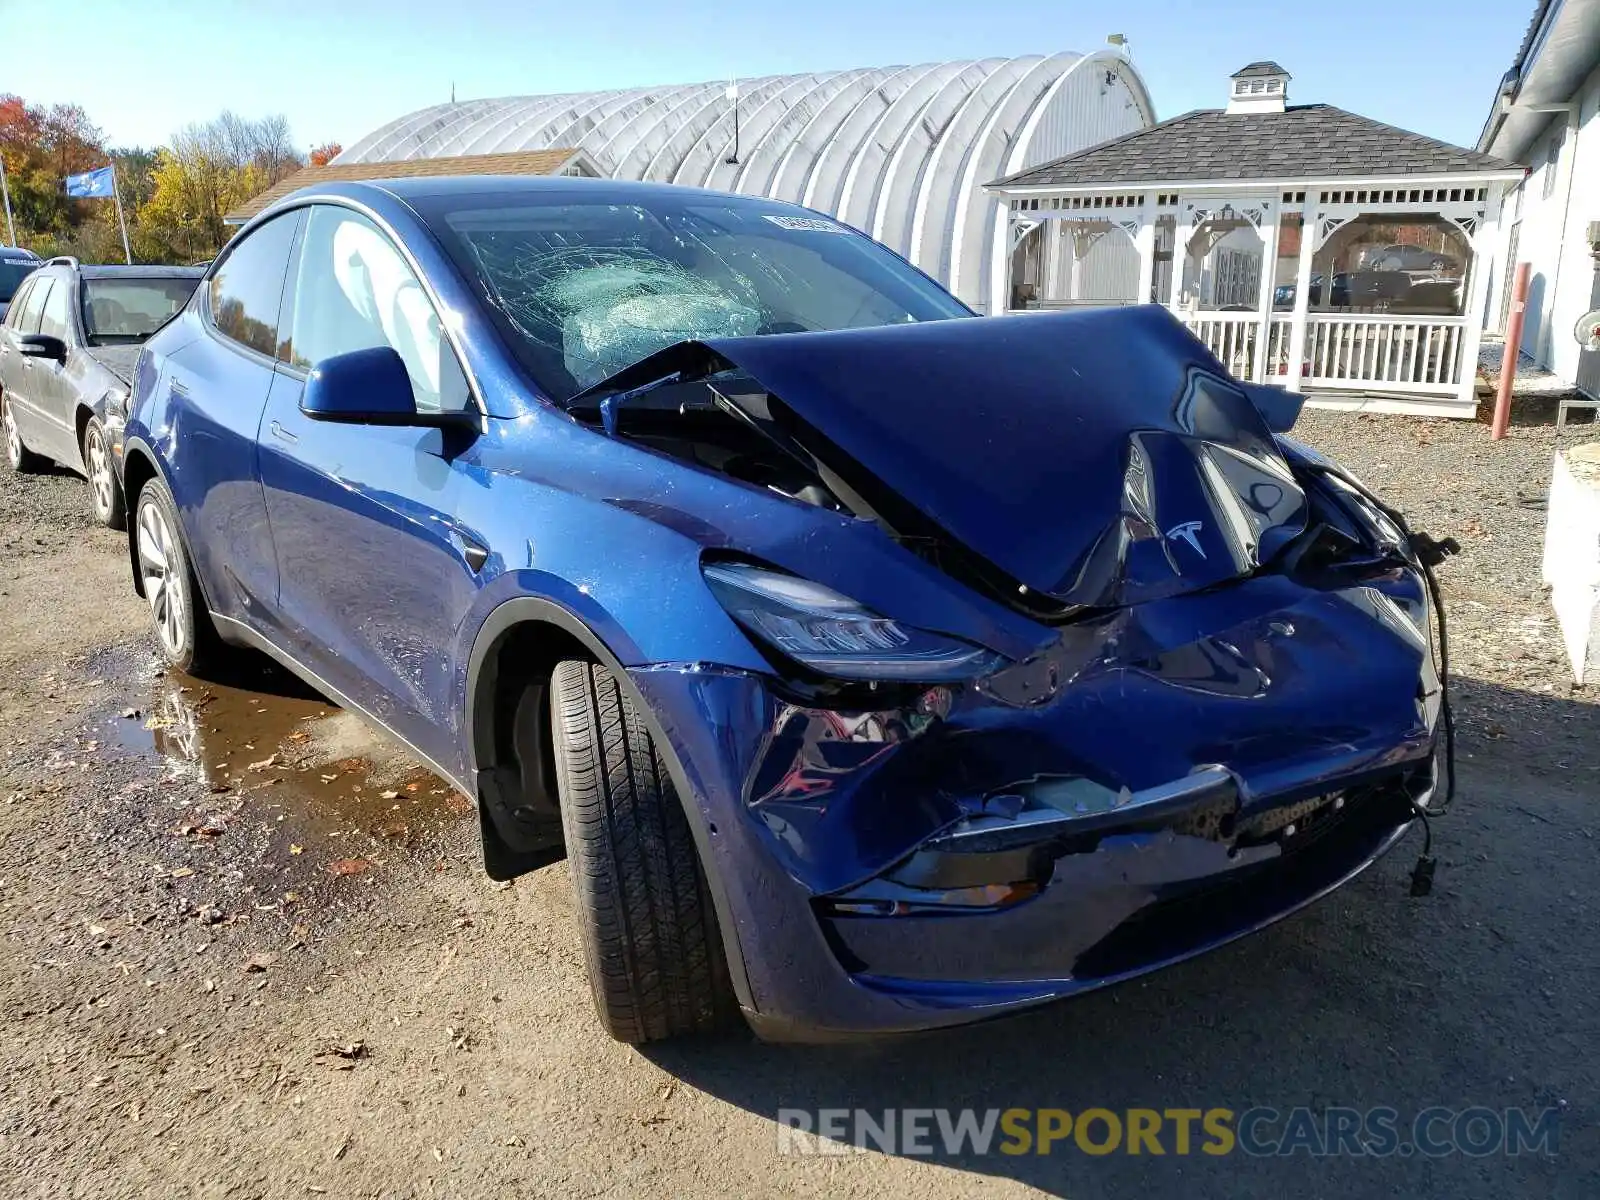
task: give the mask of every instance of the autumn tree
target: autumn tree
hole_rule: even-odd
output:
[[[326,166],[343,151],[342,145],[336,142],[330,142],[313,148],[308,154],[310,165],[318,167]]]
[[[233,208],[304,165],[290,138],[288,122],[282,115],[253,121],[226,111],[213,121],[188,125],[173,137],[171,145],[159,150],[151,174],[151,196],[137,210],[142,252],[164,246],[169,257],[192,260],[213,255],[228,237],[223,218]]]
[[[20,96],[0,94],[0,153],[4,158],[16,226],[32,235],[62,236],[90,216],[90,210],[65,195],[63,176],[103,166],[108,161],[101,134],[78,105],[29,106]]]

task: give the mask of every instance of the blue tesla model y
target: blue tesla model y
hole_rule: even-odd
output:
[[[478,803],[487,873],[502,880],[568,857],[595,1004],[609,1033],[631,1043],[693,1032],[740,1011],[762,1036],[800,1040],[933,1028],[1029,1007],[1180,960],[1262,927],[1336,888],[1393,845],[1435,798],[1444,697],[1423,543],[1361,485],[1287,438],[1296,398],[1238,382],[1161,308],[980,318],[887,249],[817,213],[759,199],[612,181],[485,177],[334,184],[292,194],[251,221],[216,260],[186,311],[151,337],[137,367],[124,466],[132,572],[170,662],[201,674],[241,647],[264,651],[390,733]]]

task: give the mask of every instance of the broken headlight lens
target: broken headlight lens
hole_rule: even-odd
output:
[[[982,647],[904,625],[867,609],[859,603],[815,582],[741,563],[707,563],[703,569],[706,580],[722,606],[748,633],[773,649],[820,674],[843,679],[926,683],[959,681],[988,675],[1007,660]]]

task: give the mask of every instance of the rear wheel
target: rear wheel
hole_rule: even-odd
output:
[[[615,1039],[634,1044],[712,1029],[733,1013],[732,992],[712,902],[685,813],[644,721],[611,672],[595,662],[565,661],[556,666],[551,683],[551,728],[560,807],[592,993],[601,1022]]]
[[[93,514],[101,524],[113,529],[122,529],[125,525],[125,502],[121,484],[114,469],[109,439],[99,418],[91,418],[85,428],[82,449]]]
[[[227,648],[220,641],[202,600],[181,536],[176,506],[164,482],[154,477],[142,486],[135,505],[133,537],[137,566],[145,598],[151,610],[158,642],[169,664],[192,674],[203,675],[213,672],[227,655]]]
[[[43,458],[27,449],[24,443],[9,401],[0,396],[0,422],[3,426],[7,460],[13,470],[23,473],[30,473],[40,470],[44,464]]]

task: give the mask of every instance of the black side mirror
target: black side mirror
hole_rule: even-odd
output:
[[[42,334],[30,334],[20,337],[18,346],[19,352],[22,356],[52,360],[64,364],[67,356],[67,347],[63,340],[52,335]]]
[[[319,361],[309,374],[300,403],[301,412],[315,420],[354,424],[453,428],[478,427],[476,412],[424,412],[417,409],[411,381],[402,359],[392,347],[364,348]]]

